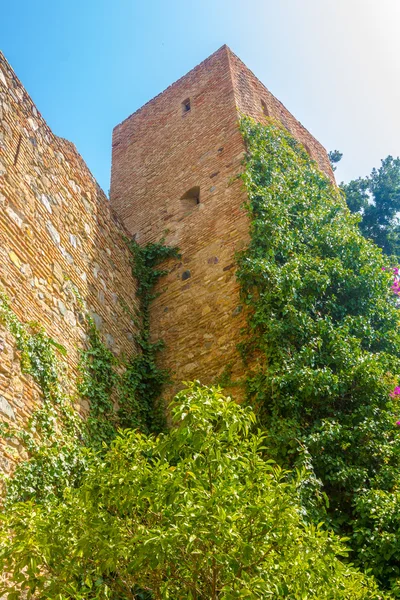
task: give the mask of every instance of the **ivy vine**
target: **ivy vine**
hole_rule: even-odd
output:
[[[38,323],[23,324],[15,314],[6,295],[0,293],[0,320],[14,337],[20,356],[21,371],[32,377],[41,391],[41,404],[33,413],[23,430],[6,423],[0,424],[0,431],[4,438],[10,440],[17,439],[25,448],[28,458],[19,462],[11,477],[6,477],[6,505],[29,500],[43,503],[62,498],[66,489],[79,485],[82,475],[93,461],[98,461],[115,436],[118,428],[137,428],[147,432],[161,430],[164,425],[163,407],[156,402],[168,377],[166,370],[157,368],[156,357],[162,346],[162,342],[152,343],[150,339],[150,304],[155,297],[154,285],[166,272],[157,266],[168,257],[177,256],[177,250],[166,246],[162,242],[141,247],[131,242],[132,270],[139,283],[138,295],[142,312],[136,344],[140,351],[127,360],[119,361],[105,344],[90,315],[86,313],[87,333],[87,346],[80,351],[79,376],[75,395],[71,397],[65,392],[66,386],[63,381],[65,348],[50,337]],[[89,412],[85,420],[81,417],[74,406],[83,399],[88,402]],[[82,309],[82,299],[78,297]]]
[[[89,413],[86,423],[90,444],[97,449],[109,445],[115,435],[117,425],[118,425],[114,408],[113,393],[119,379],[116,369],[118,362],[115,356],[102,340],[99,331],[90,315],[86,315],[88,337],[86,349],[80,350],[79,377],[77,388],[78,393],[81,398],[86,399],[89,405]]]
[[[33,499],[39,502],[49,502],[55,497],[61,496],[65,488],[78,483],[87,463],[88,453],[85,448],[87,442],[86,427],[73,405],[71,398],[65,393],[61,379],[62,369],[60,357],[66,354],[65,348],[50,337],[39,324],[32,322],[25,325],[21,323],[11,308],[7,295],[0,293],[0,318],[14,338],[20,355],[21,370],[32,377],[40,389],[42,398],[40,406],[34,411],[24,429],[20,429],[7,423],[0,424],[0,432],[5,440],[17,440],[25,448],[28,458],[18,463],[12,477],[6,478],[6,490],[5,505]]]
[[[135,338],[139,352],[127,363],[125,371],[122,376],[120,388],[120,406],[118,414],[121,425],[125,427],[140,427],[149,432],[158,432],[165,428],[164,408],[160,401],[160,395],[163,387],[169,380],[169,374],[167,370],[159,368],[157,364],[157,356],[164,346],[163,341],[151,342],[150,313],[151,304],[157,296],[155,287],[160,278],[167,274],[167,270],[158,267],[167,259],[179,256],[179,250],[175,247],[165,245],[164,240],[141,246],[134,240],[130,240],[129,245],[132,257],[132,273],[138,284],[137,294],[140,304],[140,317],[139,332]]]

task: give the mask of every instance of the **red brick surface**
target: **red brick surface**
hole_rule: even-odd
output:
[[[113,138],[111,204],[131,233],[141,243],[158,240],[165,234],[167,243],[179,245],[183,259],[170,263],[171,272],[160,284],[158,297],[152,309],[152,324],[154,339],[163,338],[167,344],[162,359],[163,365],[173,370],[176,384],[183,380],[198,379],[204,382],[212,382],[221,375],[227,364],[231,365],[234,380],[244,372],[237,351],[245,316],[241,310],[238,285],[235,278],[235,252],[248,241],[248,220],[242,206],[246,198],[237,175],[241,169],[244,146],[238,127],[238,114],[247,114],[259,120],[264,120],[261,99],[267,104],[269,114],[280,121],[302,142],[327,174],[333,177],[325,150],[225,45],[198,66],[115,128]],[[182,195],[193,186],[200,186],[200,204],[189,209],[181,200]],[[189,97],[192,110],[182,113],[182,102]]]

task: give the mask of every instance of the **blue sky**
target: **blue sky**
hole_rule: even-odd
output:
[[[321,142],[328,150],[337,148],[345,154],[336,175],[339,181],[367,174],[386,154],[400,155],[400,0],[196,0],[155,0],[146,2],[134,0],[17,0],[13,2],[1,0],[1,48],[46,120],[55,133],[74,142],[105,192],[109,190],[112,128],[144,103],[192,68],[226,42],[264,83]]]

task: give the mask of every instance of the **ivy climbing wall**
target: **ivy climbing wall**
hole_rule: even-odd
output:
[[[87,335],[84,316],[86,310],[90,312],[106,343],[116,355],[131,355],[134,350],[134,336],[136,329],[133,318],[136,307],[136,285],[132,276],[128,250],[124,238],[126,232],[110,208],[109,201],[96,182],[73,144],[53,134],[4,57],[0,53],[0,290],[8,295],[11,306],[21,321],[36,321],[43,325],[48,334],[67,349],[67,363],[72,381],[76,372],[79,348],[84,346]],[[22,425],[40,401],[39,393],[32,381],[21,373],[14,341],[0,324],[0,419]],[[9,471],[13,456],[3,448],[0,452],[0,470]]]

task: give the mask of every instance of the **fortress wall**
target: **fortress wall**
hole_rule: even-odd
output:
[[[48,333],[67,348],[72,375],[76,374],[77,348],[84,346],[85,334],[83,314],[73,290],[74,285],[91,311],[108,344],[116,354],[132,354],[135,328],[131,319],[121,306],[121,300],[134,310],[136,285],[131,275],[128,252],[123,239],[124,229],[112,213],[109,202],[99,187],[73,144],[54,135],[44,121],[4,57],[0,54],[0,289],[6,291],[11,300],[12,307],[23,322],[33,320],[42,324]],[[23,424],[39,401],[39,394],[31,380],[21,374],[14,342],[2,326],[0,332],[0,418]],[[10,456],[4,452],[0,456],[0,468],[7,470],[11,467]]]
[[[203,382],[211,382],[222,373],[227,364],[232,362],[234,378],[241,374],[242,367],[236,347],[245,318],[240,306],[239,290],[235,275],[235,251],[242,247],[248,238],[248,218],[242,207],[245,197],[240,181],[234,178],[240,172],[244,147],[237,123],[237,112],[227,48],[223,47],[115,128],[113,136],[111,203],[126,226],[141,244],[160,239],[167,229],[166,242],[179,246],[183,258],[169,262],[170,274],[161,280],[158,290],[160,294],[152,307],[152,326],[154,339],[163,338],[167,347],[160,356],[161,363],[173,371],[176,384],[184,380],[199,379]],[[200,186],[200,204],[190,207],[180,197],[193,186]],[[191,104],[190,111],[183,113],[182,102],[189,97]]]
[[[5,59],[0,54],[0,287],[10,295],[13,308],[22,321],[34,320],[44,325],[48,333],[67,348],[71,375],[76,374],[77,348],[84,345],[86,335],[82,310],[74,292],[75,287],[90,310],[105,339],[116,354],[130,354],[134,349],[135,324],[123,306],[137,308],[136,285],[131,275],[128,252],[122,237],[128,232],[142,244],[162,239],[180,248],[182,257],[168,261],[169,274],[158,283],[158,295],[152,307],[152,339],[165,339],[166,349],[160,354],[160,364],[173,372],[174,385],[165,392],[166,399],[184,380],[199,379],[205,383],[213,383],[230,365],[233,379],[239,379],[244,370],[237,349],[245,319],[235,275],[235,255],[248,241],[248,218],[243,208],[246,197],[239,178],[245,149],[238,127],[238,113],[247,114],[261,121],[265,119],[261,101],[265,102],[267,114],[278,119],[303,143],[329,177],[333,176],[325,150],[227,47],[223,47],[115,128],[113,138],[111,204],[98,186],[73,144],[53,135]],[[13,340],[3,327],[0,331],[0,417],[23,424],[40,400],[38,391],[29,379],[21,374]],[[199,202],[182,196],[196,185],[200,190]],[[7,470],[11,467],[10,457],[4,451],[0,458],[0,468]],[[183,102],[190,99],[190,110],[185,111]]]

